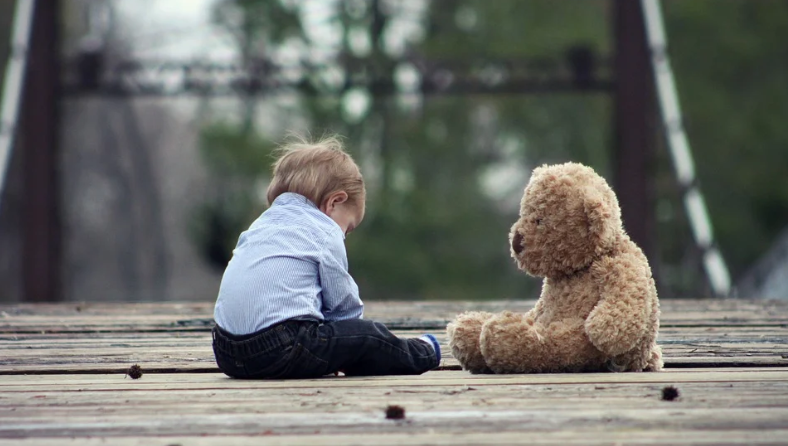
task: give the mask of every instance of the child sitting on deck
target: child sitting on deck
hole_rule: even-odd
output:
[[[399,339],[380,323],[362,319],[363,305],[355,282],[349,273],[344,238],[362,222],[365,210],[365,185],[358,167],[336,138],[328,138],[314,144],[300,142],[283,147],[281,156],[274,165],[273,177],[266,193],[270,207],[241,235],[223,276],[214,312],[213,349],[219,369],[229,376],[237,378],[311,378],[342,371],[347,375],[421,374],[437,366],[440,359],[440,346],[432,334],[410,339]]]

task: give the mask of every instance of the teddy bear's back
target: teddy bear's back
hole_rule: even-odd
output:
[[[533,312],[534,320],[539,326],[546,327],[558,323],[566,324],[579,319],[585,321],[603,297],[601,289],[590,268],[569,276],[544,278],[542,293]],[[645,301],[649,310],[646,325],[642,327],[642,333],[634,348],[617,358],[616,363],[623,369],[642,370],[651,356],[655,345],[656,336],[659,326],[659,304],[655,285],[647,259],[640,249],[623,233],[616,248],[604,258],[597,261],[613,261],[625,257],[632,260],[632,267],[640,270],[638,279],[643,281],[641,295],[631,297]],[[598,361],[601,368],[608,359],[601,355],[589,355],[588,364]]]
[[[643,296],[637,296],[647,302],[648,314],[641,338],[634,348],[620,358],[618,358],[618,362],[623,370],[641,371],[647,368],[658,370],[662,368],[661,349],[657,346],[656,341],[659,329],[660,308],[656,286],[648,260],[640,248],[625,235],[625,242],[621,246],[622,252],[632,255],[636,260],[637,266],[642,270],[643,290]],[[655,359],[654,354],[659,355],[660,359]]]
[[[622,234],[617,250],[614,255],[628,255],[635,259],[631,267],[640,270],[639,276],[644,282],[642,287],[643,291],[643,295],[638,297],[646,301],[651,309],[648,324],[644,329],[645,334],[652,334],[655,339],[659,326],[659,304],[656,286],[650,266],[647,258],[643,252],[626,234]]]

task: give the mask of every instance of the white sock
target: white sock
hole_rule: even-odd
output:
[[[425,335],[421,336],[418,339],[428,344],[433,350],[434,352],[435,348],[434,345],[432,341],[429,336]]]

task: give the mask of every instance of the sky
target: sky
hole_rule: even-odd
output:
[[[210,23],[211,6],[218,0],[109,0],[117,12],[119,25],[123,27],[123,33],[134,45],[136,54],[143,57],[192,58],[209,56],[213,58],[232,58],[235,54],[228,34]],[[301,0],[299,4],[308,35],[313,45],[329,47],[339,45],[342,33],[333,19],[337,0]],[[404,9],[392,18],[384,38],[387,50],[392,53],[399,53],[405,50],[406,43],[410,40],[422,38],[423,30],[419,20],[426,8],[426,1],[417,0],[400,6]],[[350,29],[351,46],[360,53],[370,50],[370,42],[365,29]],[[368,3],[362,0],[353,4],[364,9]]]
[[[170,58],[184,60],[199,58],[224,59],[231,59],[236,55],[228,35],[210,23],[211,6],[217,0],[112,0],[117,12],[117,21],[132,44],[133,50],[139,57],[162,58]]]

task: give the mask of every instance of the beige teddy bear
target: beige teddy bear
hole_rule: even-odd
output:
[[[656,371],[662,368],[661,350],[656,341],[659,325],[659,304],[654,281],[646,257],[624,231],[616,196],[605,180],[590,168],[576,163],[536,167],[524,192],[518,221],[513,225],[510,235],[511,252],[519,268],[530,275],[544,277],[541,295],[534,308],[523,314],[506,311],[499,314],[468,312],[459,315],[447,328],[451,350],[464,369],[474,373],[592,372],[601,371]]]

